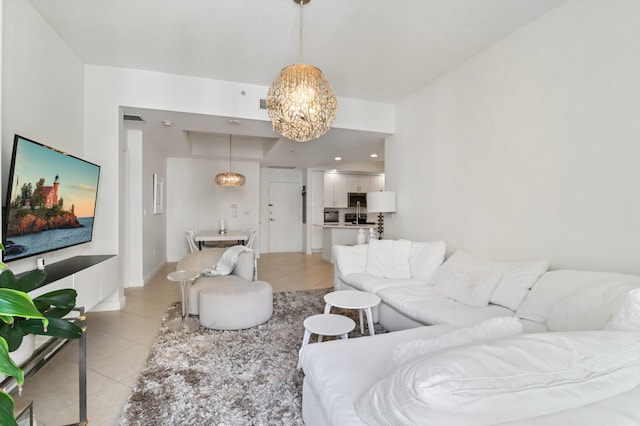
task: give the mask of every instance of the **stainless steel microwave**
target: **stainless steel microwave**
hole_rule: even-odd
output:
[[[361,207],[366,207],[366,193],[354,193],[350,192],[349,194],[348,192],[348,206],[351,207],[355,207],[359,205]]]

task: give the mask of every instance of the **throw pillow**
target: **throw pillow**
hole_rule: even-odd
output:
[[[530,290],[538,280],[548,269],[550,265],[548,261],[543,260],[541,261],[515,262],[495,262],[496,268],[501,273],[501,278],[490,298],[490,303],[506,307],[515,312],[527,296]]]
[[[346,276],[350,274],[364,272],[366,266],[367,252],[367,245],[355,245],[353,246],[333,245],[333,255],[339,271],[342,276]]]
[[[448,348],[516,335],[522,333],[522,325],[518,317],[496,317],[481,322],[472,326],[453,330],[447,333],[432,339],[416,339],[400,343],[393,348],[392,357],[395,365],[399,365],[421,356],[430,354]]]
[[[629,291],[623,304],[618,311],[614,314],[609,322],[605,325],[605,329],[628,331],[640,331],[640,287]]]
[[[517,421],[554,413],[600,401],[631,390],[640,384],[640,332],[589,331],[588,332],[536,333],[496,340],[489,343],[450,349],[430,356],[420,358],[397,369],[363,393],[355,403],[357,415],[368,425],[413,424],[470,426],[483,426]]]
[[[411,246],[411,242],[406,240],[371,240],[368,245],[367,262],[365,272],[374,275],[386,278],[410,278],[411,276],[409,261]]]
[[[429,283],[443,263],[446,251],[446,245],[444,241],[435,241],[431,242],[411,242],[411,249],[409,262],[410,264],[411,277],[424,281]]]
[[[469,255],[462,251],[457,251],[440,267],[432,282],[441,294],[468,306],[480,307],[484,307],[488,306],[490,297],[501,277],[492,262],[477,258]]]

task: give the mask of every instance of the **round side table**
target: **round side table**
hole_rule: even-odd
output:
[[[351,319],[342,315],[332,314],[316,314],[305,319],[303,324],[305,328],[301,349],[308,344],[312,333],[318,335],[318,342],[322,342],[323,336],[339,336],[343,339],[348,339],[348,333],[355,328],[355,322]],[[299,360],[297,368],[300,368],[300,362]]]
[[[364,336],[363,309],[367,316],[367,322],[370,335],[375,335],[372,312],[371,308],[378,305],[381,301],[378,296],[367,292],[351,290],[343,290],[329,293],[323,297],[326,303],[324,313],[328,314],[333,307],[348,309],[358,309],[361,332]]]
[[[188,292],[190,283],[194,281],[199,275],[197,272],[181,270],[171,272],[166,276],[169,281],[180,282],[181,290],[181,318],[172,320],[167,323],[168,328],[177,331],[191,332],[197,329],[199,326],[198,322],[194,319],[189,317],[189,309],[188,305],[189,301]]]

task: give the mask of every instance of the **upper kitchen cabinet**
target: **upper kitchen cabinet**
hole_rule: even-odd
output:
[[[347,175],[336,173],[324,173],[324,206],[326,207],[347,208],[348,202],[348,180]]]
[[[363,193],[369,192],[370,188],[370,175],[347,175],[348,187],[348,192]]]
[[[372,192],[383,191],[384,189],[384,183],[385,179],[384,175],[372,175],[374,176],[369,176],[369,188],[368,192]]]

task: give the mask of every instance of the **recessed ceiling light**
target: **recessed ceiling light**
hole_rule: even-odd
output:
[[[342,157],[338,156],[334,157],[334,160],[337,161],[341,161],[342,159]]]
[[[169,120],[163,120],[162,123],[164,126],[169,127],[173,126],[173,122]]]
[[[378,154],[374,153],[370,154],[370,157],[373,158],[377,158],[378,156]]]

